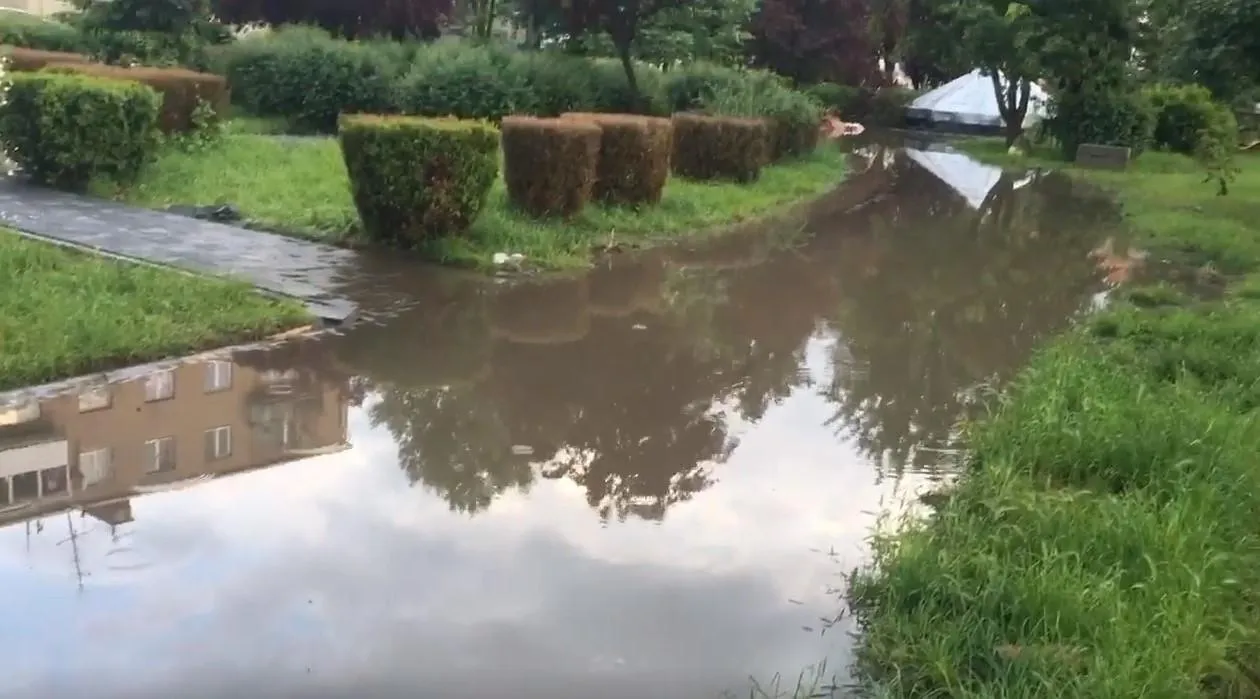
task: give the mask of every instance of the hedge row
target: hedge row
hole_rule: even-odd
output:
[[[171,133],[187,132],[194,127],[198,110],[205,103],[217,116],[225,116],[231,98],[225,77],[176,68],[119,67],[92,62],[83,54],[5,47],[4,54],[9,60],[9,66],[13,71],[24,72],[43,70],[61,73],[76,73],[106,78],[140,82],[153,88],[163,97],[159,125],[164,132]]]
[[[752,182],[759,178],[762,166],[769,160],[772,133],[768,121],[761,119],[722,117],[682,113],[674,116],[674,170],[680,175],[696,179],[729,179],[743,183]]]
[[[581,120],[596,125],[601,131],[597,171],[593,196],[604,203],[618,205],[654,204],[659,202],[670,171],[673,147],[673,125],[670,119],[620,114],[566,113],[561,118]]]
[[[85,75],[39,72],[13,74],[7,100],[0,112],[0,138],[8,147],[9,155],[34,182],[72,190],[83,189],[93,177],[100,175],[126,179],[133,176],[155,155],[159,140],[157,127],[162,99],[152,88],[132,80],[115,80]]]
[[[228,77],[236,105],[259,116],[285,118],[300,130],[323,131],[334,130],[339,113],[402,113],[499,121],[509,115],[555,117],[568,112],[628,113],[662,116],[699,108],[717,92],[743,95],[757,113],[736,116],[780,117],[782,111],[793,124],[812,122],[785,140],[784,152],[798,153],[809,148],[806,134],[815,133],[821,106],[769,73],[698,64],[664,72],[647,65],[637,65],[636,76],[643,99],[634,100],[621,65],[615,61],[575,57],[551,52],[527,52],[506,47],[456,43],[345,42],[307,28],[290,28],[213,49],[212,67]],[[703,110],[725,114],[721,106],[709,105]]]

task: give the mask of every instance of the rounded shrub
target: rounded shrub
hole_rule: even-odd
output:
[[[1158,85],[1147,89],[1146,95],[1150,100],[1156,116],[1152,142],[1155,147],[1185,154],[1193,154],[1200,149],[1203,138],[1213,138],[1231,140],[1230,146],[1235,145],[1237,140],[1237,121],[1229,107],[1214,100],[1209,90],[1201,85]]]
[[[130,180],[155,155],[159,140],[157,127],[161,98],[153,89],[141,83],[88,76],[39,72],[13,74],[7,102],[0,110],[0,140],[7,144],[9,155],[33,181],[64,189],[81,190],[97,175]]]
[[[563,118],[586,120],[601,128],[600,151],[593,197],[606,203],[623,205],[654,204],[659,202],[669,174],[673,144],[673,128],[670,119],[632,115],[616,115],[585,113],[566,113]]]
[[[531,99],[520,74],[510,70],[512,55],[505,50],[464,44],[449,44],[426,49],[420,52],[399,84],[396,99],[401,110],[408,113],[430,116],[452,116],[460,118],[499,121],[505,116],[519,111]]]
[[[679,175],[699,180],[728,179],[743,183],[755,181],[768,158],[770,131],[764,119],[712,116],[684,113],[673,115],[674,140],[673,171]]]
[[[406,248],[435,237],[459,235],[469,228],[483,208],[498,171],[498,133],[493,125],[480,121],[373,115],[346,115],[340,118],[339,140],[354,199],[365,233],[375,241]]]
[[[266,36],[244,39],[226,48],[218,58],[232,87],[235,104],[258,116],[285,118],[300,130],[330,132],[336,128],[338,116],[343,113],[376,113],[392,111],[396,79],[401,70],[393,55],[372,44],[341,41],[310,30],[282,30]]]
[[[602,132],[599,126],[586,119],[554,119],[513,116],[502,121],[502,145],[505,178],[509,199],[514,206],[534,217],[572,216],[580,211],[591,198],[597,177]]]
[[[196,72],[179,68],[128,68],[91,63],[49,64],[45,70],[52,72],[82,74],[105,78],[140,82],[156,90],[162,98],[159,120],[159,126],[164,133],[183,133],[193,130],[197,125],[197,114],[203,104],[208,106],[217,117],[224,118],[229,107],[230,98],[226,79],[221,76]]]
[[[1065,158],[1074,160],[1078,146],[1084,144],[1091,144],[1128,147],[1135,158],[1151,144],[1156,122],[1155,111],[1148,97],[1136,91],[1103,87],[1058,95],[1052,105],[1053,115],[1047,124],[1048,132],[1058,143]]]

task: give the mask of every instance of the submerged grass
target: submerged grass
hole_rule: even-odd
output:
[[[827,146],[802,161],[766,167],[759,182],[749,185],[695,182],[673,177],[659,206],[639,210],[593,206],[571,221],[537,222],[517,213],[509,206],[501,179],[494,184],[487,206],[467,237],[436,241],[421,252],[437,261],[485,267],[496,252],[519,253],[542,268],[573,268],[588,265],[594,248],[618,244],[636,245],[678,236],[702,233],[762,217],[795,203],[825,193],[844,179],[845,157],[837,148]],[[188,152],[173,149],[166,151],[138,183],[124,187],[102,181],[95,184],[96,193],[144,206],[234,204],[255,225],[293,235],[340,244],[356,243],[358,223],[338,145],[334,139],[281,137],[243,132],[245,127],[234,127],[215,147]]]
[[[5,279],[5,291],[0,296],[0,390],[261,338],[311,321],[299,303],[260,296],[248,284],[192,276],[173,271],[115,261],[23,238],[17,234],[0,228],[0,279]]]
[[[1220,198],[1189,159],[1148,153],[1126,173],[1077,173],[1116,190],[1142,243],[1156,257],[1175,257],[1224,270],[1229,293],[1211,303],[1164,293],[1151,305],[1120,304],[1039,353],[989,417],[968,427],[971,455],[966,472],[931,520],[907,520],[875,536],[875,563],[852,579],[851,602],[862,625],[857,671],[874,695],[896,697],[1091,697],[1260,697],[1260,693],[1260,535],[1260,304],[1254,291],[1260,288],[1260,158],[1241,161],[1242,171],[1229,196]],[[967,142],[962,148],[992,160],[1023,165],[983,142]]]

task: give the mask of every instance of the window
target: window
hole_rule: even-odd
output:
[[[112,475],[112,451],[108,448],[103,448],[80,453],[78,464],[80,473],[83,479],[83,487],[93,486],[106,480]]]
[[[43,496],[57,495],[63,495],[69,493],[68,466],[60,466],[51,468],[40,471],[41,488]]]
[[[204,392],[211,393],[225,391],[232,387],[233,375],[233,363],[224,361],[210,361],[205,366],[205,372]]]
[[[78,406],[81,413],[111,408],[112,398],[109,385],[103,384],[85,390],[81,392],[78,398]]]
[[[153,402],[174,398],[175,378],[173,370],[166,370],[152,374],[146,379],[145,390],[145,402]]]
[[[175,442],[174,437],[164,437],[146,441],[146,472],[151,473],[167,472],[175,469]]]
[[[29,472],[25,473],[17,474],[12,477],[12,484],[13,498],[14,502],[19,502],[31,500],[36,500],[39,496],[39,476],[37,472]]]
[[[232,445],[232,432],[230,426],[221,426],[205,432],[205,449],[206,461],[213,461],[222,459],[231,455]]]

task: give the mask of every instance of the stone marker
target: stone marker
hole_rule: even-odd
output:
[[[1104,169],[1121,170],[1126,169],[1130,158],[1130,148],[1124,147],[1090,144],[1080,144],[1077,149],[1075,163],[1085,167]]]

